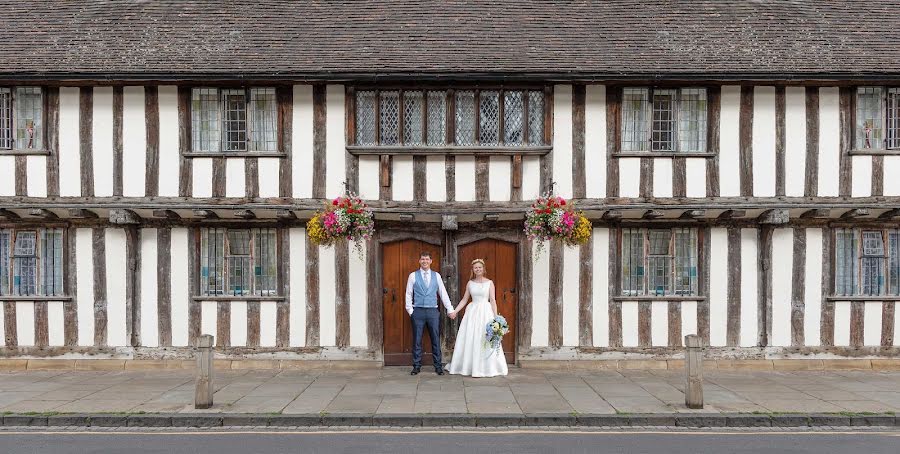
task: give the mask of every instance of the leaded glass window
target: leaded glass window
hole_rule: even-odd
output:
[[[252,151],[273,152],[278,150],[278,116],[276,92],[274,88],[225,89],[209,88],[194,88],[192,92],[191,117],[192,150],[196,152],[243,152]]]
[[[640,87],[623,88],[621,106],[622,110],[621,141],[621,151],[682,152],[706,152],[707,120],[707,107],[706,88],[661,89]]]
[[[242,296],[246,295],[265,296],[277,295],[277,255],[276,250],[277,234],[275,229],[232,229],[210,228],[201,230],[200,239],[200,296]]]
[[[887,120],[887,149],[900,149],[900,88],[889,88],[887,94],[886,100]]]
[[[543,90],[467,89],[450,90],[406,89],[379,90],[375,89],[363,89],[354,91],[354,146],[444,147],[448,145],[464,147],[514,147],[545,146],[545,95]],[[448,119],[452,119],[453,130],[448,135]]]
[[[861,230],[849,229],[838,229],[835,233],[835,296],[867,296],[900,295],[900,231],[892,229],[886,230],[865,229]]]
[[[0,87],[0,149],[33,150],[44,150],[44,130],[43,125],[44,103],[42,89],[38,87]]]
[[[0,295],[27,296],[56,296],[64,294],[63,283],[63,229],[26,229],[18,230],[8,229],[0,230]]]
[[[857,92],[856,133],[856,143],[855,147],[858,149],[882,149],[884,145],[883,124],[883,110],[882,106],[883,94],[883,89],[880,87],[859,87]]]
[[[698,234],[696,229],[688,228],[674,229],[624,229],[622,240],[622,296],[693,296],[698,295]]]

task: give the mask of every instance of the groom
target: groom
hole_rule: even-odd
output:
[[[423,329],[427,326],[432,345],[433,362],[436,374],[443,375],[443,369],[439,335],[440,315],[437,300],[438,294],[451,319],[455,319],[456,315],[452,313],[453,308],[440,274],[431,270],[432,258],[430,252],[421,252],[419,260],[420,268],[409,275],[406,288],[405,308],[411,317],[413,332],[413,368],[410,375],[417,375],[421,370]]]

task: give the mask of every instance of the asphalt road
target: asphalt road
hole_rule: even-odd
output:
[[[395,432],[194,432],[105,432],[85,433],[63,432],[0,432],[0,454],[112,453],[124,452],[130,454],[161,453],[204,453],[227,454],[272,453],[426,453],[430,454],[449,453],[593,453],[681,453],[690,454],[711,452],[734,453],[757,453],[762,452],[828,454],[833,453],[897,454],[900,443],[900,432],[816,433],[760,432],[731,433],[725,432],[598,432],[525,431],[488,433],[456,432],[427,433]]]

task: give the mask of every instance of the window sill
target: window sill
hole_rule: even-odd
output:
[[[662,152],[640,151],[625,151],[623,152],[617,152],[612,154],[613,157],[620,158],[645,157],[672,158],[676,157],[695,158],[707,158],[716,157],[717,153],[707,152]]]
[[[0,156],[47,156],[52,154],[52,150],[14,150],[2,149],[0,152]]]
[[[521,147],[499,146],[486,146],[482,147],[476,146],[423,146],[419,147],[409,146],[346,146],[347,151],[353,155],[534,155],[538,156],[545,155],[552,151],[553,146],[529,146]]]
[[[18,301],[25,302],[48,301],[69,301],[74,298],[71,296],[28,296],[9,295],[5,296],[0,296],[0,301]]]
[[[195,301],[221,301],[225,302],[242,301],[281,301],[285,300],[285,296],[269,296],[247,295],[245,296],[194,296],[191,298]]]
[[[213,151],[214,152],[185,152],[181,155],[187,158],[219,158],[223,157],[225,158],[248,157],[272,157],[283,158],[287,156],[287,154],[282,152],[256,151],[229,152],[225,151],[221,151],[217,152]]]
[[[647,295],[642,295],[640,296],[616,296],[612,297],[612,301],[619,301],[623,302],[628,301],[669,301],[673,302],[686,301],[704,301],[708,298],[704,296],[693,296],[673,295],[669,296]]]
[[[896,301],[900,301],[900,295],[879,295],[877,296],[830,296],[826,297],[826,301],[846,301],[873,302],[885,301],[887,302]]]
[[[900,156],[900,149],[853,149],[848,152],[849,155],[864,156]]]

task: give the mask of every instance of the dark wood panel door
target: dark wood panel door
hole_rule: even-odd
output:
[[[433,260],[432,269],[440,273],[441,247],[416,240],[403,240],[382,244],[382,253],[383,280],[382,284],[384,337],[384,362],[385,366],[412,365],[413,336],[410,317],[405,309],[405,297],[406,285],[409,274],[419,268],[419,256],[424,251],[430,253]],[[426,329],[423,336],[423,365],[433,365],[431,354],[431,341]]]
[[[516,318],[517,310],[517,279],[518,275],[517,260],[517,244],[493,239],[484,239],[459,247],[458,251],[459,261],[459,283],[460,295],[464,292],[470,277],[472,260],[479,258],[485,261],[486,269],[485,276],[494,282],[495,292],[499,314],[505,317],[510,327],[509,333],[502,339],[502,347],[508,363],[515,363]]]

